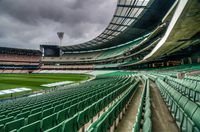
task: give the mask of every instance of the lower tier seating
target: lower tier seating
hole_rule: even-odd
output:
[[[152,130],[151,113],[150,95],[149,79],[145,76],[141,77],[144,79],[144,89],[141,97],[140,104],[138,108],[138,111],[136,116],[136,120],[132,131],[135,132],[139,132],[141,128],[143,132],[151,132]]]
[[[156,82],[159,88],[161,94],[169,110],[176,121],[177,124],[181,131],[186,132],[199,132],[200,130],[200,117],[199,119],[200,111],[200,107],[194,102],[189,99],[184,95],[166,83],[162,80],[161,79],[157,79]]]
[[[82,84],[78,86],[70,86],[69,88],[60,90],[42,95],[34,97],[26,97],[1,103],[0,106],[0,131],[3,132],[14,131],[21,132],[30,131],[28,132],[37,131],[52,131],[57,130],[70,131],[77,131],[94,116],[101,111],[111,103],[115,100],[118,99],[121,94],[128,91],[133,84],[137,82],[135,80],[133,77],[126,75],[128,76],[120,76],[109,78],[98,78],[92,81]]]

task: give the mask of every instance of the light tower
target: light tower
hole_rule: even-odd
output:
[[[60,46],[59,44],[60,48],[62,45],[62,41],[64,36],[64,32],[57,32],[57,34],[60,40]]]

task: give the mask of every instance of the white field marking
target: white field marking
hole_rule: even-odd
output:
[[[33,94],[27,97],[32,97],[42,95],[44,93],[35,93],[37,94]]]
[[[1,90],[0,91],[0,95],[2,95],[14,93],[26,91],[30,91],[32,89],[28,88],[15,88],[15,89]]]
[[[45,87],[52,87],[64,85],[69,84],[75,83],[72,81],[64,81],[63,82],[59,82],[47,84],[40,85],[42,86]]]

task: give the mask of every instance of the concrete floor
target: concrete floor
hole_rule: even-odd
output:
[[[141,94],[143,89],[143,85],[142,84],[140,85],[139,86],[137,90],[134,94],[133,98],[130,103],[130,105],[129,105],[125,115],[124,115],[122,119],[119,123],[119,124],[116,129],[115,132],[132,132],[132,130],[135,120],[138,108],[140,101]]]
[[[151,106],[152,114],[152,119],[151,117],[152,123],[152,131],[155,132],[179,132],[179,129],[176,124],[174,119],[172,117],[165,104],[155,83],[151,81],[150,82],[150,93],[152,108]]]

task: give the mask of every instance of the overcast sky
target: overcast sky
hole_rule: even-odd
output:
[[[101,33],[105,29],[109,23],[115,10],[117,0],[0,0],[0,46],[23,48],[32,48],[36,49],[40,47],[38,46],[47,42],[55,43],[59,42],[58,38],[56,34],[59,30],[65,32],[64,40],[63,41],[64,45],[68,45],[80,43],[87,41],[95,37]]]

